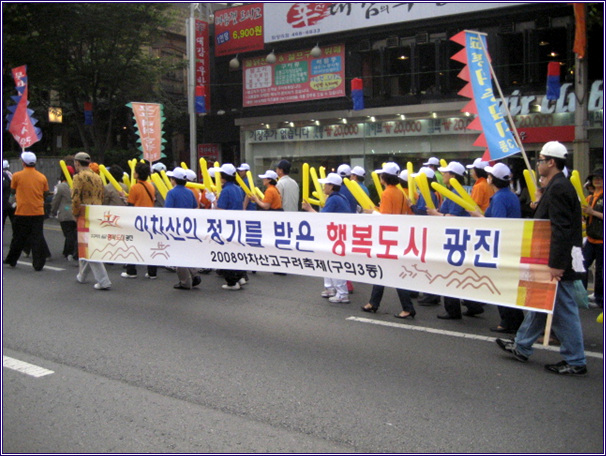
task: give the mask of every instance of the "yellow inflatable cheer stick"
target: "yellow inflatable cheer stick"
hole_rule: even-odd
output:
[[[257,187],[255,187],[255,192],[257,195],[261,200],[264,199],[264,193]]]
[[[440,159],[440,165],[442,168],[446,168],[448,164],[446,160],[444,159]]]
[[[259,195],[258,194],[258,190],[254,183],[253,176],[252,178],[252,173],[249,169],[246,173],[247,179],[248,177],[249,187],[252,193]]]
[[[381,183],[380,184],[380,179],[378,175],[374,170],[371,174],[372,179],[380,199],[382,198],[383,189]]]
[[[128,173],[124,172],[123,175],[123,180],[122,178],[124,184],[126,185],[128,190],[130,191],[131,185],[130,179]]]
[[[99,174],[102,180],[104,186],[107,185],[108,182],[105,175],[104,174],[100,172]],[[99,165],[99,170],[100,170],[103,165]]]
[[[181,162],[181,166],[184,170],[188,170],[189,169],[186,163],[185,162]]]
[[[235,177],[236,181],[240,186],[247,196],[252,196],[252,192],[251,191],[244,181],[242,179],[238,173],[236,171]]]
[[[131,171],[130,175],[130,179],[131,185],[133,185],[137,182],[136,181],[134,177],[135,168],[137,161],[136,159],[133,159],[128,161],[128,165],[129,165]]]
[[[215,162],[214,166],[215,170],[215,185],[216,189],[215,191],[217,198],[218,198],[222,190],[221,174],[219,170],[220,166],[218,162]]]
[[[212,192],[213,192],[217,189],[216,188],[208,170],[207,162],[203,156],[199,160],[200,168],[202,173],[203,181],[206,187]]]
[[[309,164],[307,163],[303,163],[302,170],[302,201],[310,203],[309,202]]]
[[[326,170],[324,166],[320,166],[318,169],[319,175],[321,179],[326,179],[326,174],[325,170]]]
[[[374,210],[376,209],[374,204],[367,194],[365,193],[357,182],[352,181],[348,178],[344,178],[343,181],[346,186],[350,191],[357,201],[360,206],[364,209],[370,210]]]
[[[600,313],[596,320],[599,323],[603,324],[603,313],[604,312]]]
[[[449,190],[445,187],[441,185],[434,181],[431,185],[432,188],[443,196],[449,199],[454,202],[468,211],[474,211],[478,208],[474,204],[473,206],[465,200],[453,192]]]
[[[450,178],[450,185],[456,190],[460,197],[464,200],[472,207],[474,207],[474,211],[476,210],[483,214],[482,210],[461,185],[456,178]]]
[[[162,198],[166,199],[166,197],[168,190],[163,181],[162,180],[161,176],[156,173],[152,173],[151,175],[151,179],[152,181],[155,185],[160,194],[161,194]]]
[[[64,160],[60,160],[60,166],[62,170],[66,180],[71,190],[72,187],[73,189],[73,181],[72,177],[67,168],[66,164]]]
[[[123,188],[109,172],[106,167],[102,164],[100,165],[99,166],[100,174],[107,178],[107,179],[115,189],[119,192],[126,193]]]
[[[316,170],[314,167],[310,167],[310,175],[317,193],[317,197],[320,203],[320,206],[324,207],[325,201],[325,195],[322,188],[321,184],[318,182],[318,178]]]
[[[420,173],[415,179],[415,183],[416,183],[426,203],[426,206],[431,209],[436,209],[433,200],[432,200],[428,182],[427,177],[424,173]]]
[[[533,178],[528,169],[524,169],[523,174],[525,181],[527,185],[528,191],[532,202],[536,202],[536,193],[537,189],[536,184],[536,175],[534,179]],[[534,171],[533,170],[533,174],[534,176]]]
[[[581,204],[583,207],[588,206],[588,204],[586,200],[583,192],[581,183],[578,171],[574,170],[573,170],[571,174],[570,181],[575,189],[576,191]]]
[[[408,179],[408,196],[412,204],[416,203],[415,180],[413,176],[413,166],[412,162],[408,161],[407,163]]]
[[[185,186],[189,188],[193,188],[201,190],[206,190],[206,186],[205,185],[201,183],[191,182],[187,182]]]

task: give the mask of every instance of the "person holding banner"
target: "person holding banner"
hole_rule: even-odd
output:
[[[246,186],[250,189],[250,184],[248,180],[247,172],[250,171],[250,166],[246,163],[242,163],[237,169],[238,174]],[[254,202],[249,199],[247,204],[244,210],[253,210],[251,211],[257,210],[257,206]]]
[[[88,153],[84,152],[78,152],[74,157],[74,166],[76,174],[73,179],[72,196],[72,212],[75,217],[82,216],[84,210],[83,205],[102,205],[104,190],[103,182],[100,176],[94,173],[89,167],[91,159]],[[79,272],[75,279],[80,283],[85,283],[90,269],[96,281],[93,289],[100,290],[107,290],[111,288],[111,284],[107,272],[103,263],[99,262],[93,262],[79,258]]]
[[[351,208],[347,200],[340,191],[342,186],[343,180],[337,173],[329,173],[325,179],[319,179],[318,182],[323,185],[324,194],[327,196],[325,205],[321,208],[320,212],[325,213],[351,213]],[[324,291],[320,294],[324,298],[328,298],[329,302],[336,303],[349,303],[349,292],[346,280],[328,277],[324,277]],[[302,209],[309,212],[316,212],[308,202],[304,201],[302,204]]]
[[[494,193],[494,191],[488,183],[487,180],[487,175],[485,168],[489,166],[489,162],[484,161],[480,158],[477,158],[472,165],[467,165],[467,169],[470,169],[471,176],[475,181],[471,191],[471,197],[476,203],[482,211],[486,211],[490,203],[490,199]]]
[[[430,157],[427,162],[422,164],[422,166],[427,167],[433,170],[435,174],[435,178],[437,182],[443,185],[443,178],[442,174],[438,169],[440,165],[440,161],[439,159],[435,157]]]
[[[366,172],[361,166],[355,166],[351,171],[351,175],[350,179],[355,182],[357,182],[367,196],[371,195],[370,194],[368,189],[364,183],[365,176]]]
[[[563,172],[566,163],[567,151],[564,145],[556,141],[550,141],[545,144],[539,154],[538,165],[538,173],[544,180],[546,186],[536,209],[534,218],[551,220],[551,238],[548,264],[552,279],[558,281],[553,312],[553,331],[560,341],[560,353],[564,359],[560,363],[544,365],[547,371],[555,374],[573,376],[582,376],[587,374],[586,360],[578,306],[574,299],[575,293],[574,281],[581,279],[584,273],[582,250],[582,211],[576,191]],[[526,362],[533,352],[533,345],[542,334],[548,317],[545,313],[528,311],[514,339],[516,340],[496,339],[497,345],[521,362]]]
[[[283,211],[281,197],[276,187],[278,176],[276,172],[271,170],[266,170],[265,174],[259,175],[257,176],[262,179],[263,184],[266,188],[263,200],[260,199],[256,194],[252,194],[252,198],[260,209],[264,210],[277,211]],[[248,205],[249,197],[246,197],[244,204],[246,208]]]
[[[342,184],[341,188],[340,193],[346,198],[349,203],[350,207],[350,213],[357,213],[358,203],[356,199],[346,186]],[[337,169],[337,174],[343,179],[347,178],[351,178],[351,169],[350,165],[346,164],[341,164]]]
[[[379,208],[380,214],[410,214],[411,210],[405,195],[397,188],[400,169],[396,163],[392,162],[388,162],[383,165],[383,168],[375,171],[380,177],[380,181],[384,189]],[[412,300],[410,291],[398,288],[396,290],[403,311],[393,316],[401,319],[414,318],[416,314]],[[373,285],[370,300],[366,305],[360,308],[365,312],[371,312],[376,313],[382,299],[385,287],[381,285]]]
[[[138,162],[135,166],[134,175],[135,181],[131,187],[127,201],[128,206],[143,207],[154,207],[155,203],[155,187],[148,180],[151,171],[148,163],[144,162]],[[128,264],[125,272],[121,273],[121,278],[132,279],[137,279],[137,270],[136,265]],[[157,279],[157,266],[152,265],[148,265],[145,277],[152,280]]]
[[[493,167],[487,166],[483,169],[487,174],[487,182],[495,192],[490,201],[490,203],[483,216],[480,210],[471,211],[469,215],[477,217],[521,218],[521,207],[520,202],[516,194],[511,191],[510,187],[510,183],[513,177],[513,173],[508,166],[502,163],[497,163]],[[501,306],[497,306],[501,319],[499,325],[495,327],[491,327],[490,331],[501,333],[515,333],[520,326],[524,318],[523,310]]]
[[[439,210],[427,208],[428,215],[437,216],[469,216],[469,214],[462,206],[447,198],[445,198]],[[450,180],[454,178],[462,185],[464,181],[465,167],[457,161],[452,161],[446,166],[439,169],[443,176],[444,181],[450,187]],[[444,305],[445,313],[438,314],[436,318],[449,320],[454,319],[462,319],[461,304],[461,298],[444,297]],[[474,316],[484,312],[482,304],[471,301],[464,301],[464,305],[467,307],[466,316]],[[459,195],[456,189],[449,188],[455,195]]]

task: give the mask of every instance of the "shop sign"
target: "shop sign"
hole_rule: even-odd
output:
[[[264,45],[263,34],[263,3],[252,4],[219,10],[214,13],[215,35],[215,56],[221,56],[263,49]]]
[[[268,64],[264,57],[245,59],[243,66],[244,70],[243,107],[259,106],[271,104],[287,103],[339,97],[345,97],[345,44],[339,44],[322,48],[322,55],[318,58],[311,57],[308,51],[294,51],[276,55],[276,63]]]
[[[210,87],[210,61],[209,38],[209,24],[200,20],[195,20],[195,52],[196,62],[195,66],[196,78],[196,86]],[[210,112],[210,105],[211,91],[208,90],[205,97],[206,108],[206,112]]]
[[[285,40],[294,39],[358,29],[381,26],[404,22],[431,19],[444,16],[457,15],[474,12],[520,5],[520,3],[421,3],[417,2],[391,3],[358,2],[324,3],[319,2],[311,3],[272,3],[265,3],[264,10],[264,39],[266,43]]]

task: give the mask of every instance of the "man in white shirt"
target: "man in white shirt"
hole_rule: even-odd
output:
[[[282,207],[284,211],[290,211],[297,212],[299,209],[299,187],[296,181],[289,177],[291,167],[291,163],[286,160],[281,160],[278,164],[275,170],[279,178],[276,188],[277,187],[282,199]]]

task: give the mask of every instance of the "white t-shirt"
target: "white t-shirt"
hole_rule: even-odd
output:
[[[299,187],[296,181],[289,177],[288,175],[285,175],[279,179],[276,186],[281,196],[282,200],[282,207],[284,211],[290,211],[297,212],[299,204]]]

